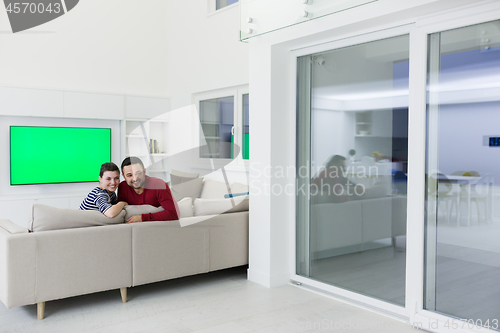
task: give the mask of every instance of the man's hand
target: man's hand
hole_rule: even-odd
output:
[[[128,219],[126,223],[131,223],[142,222],[142,216],[140,215],[134,215],[132,216]]]

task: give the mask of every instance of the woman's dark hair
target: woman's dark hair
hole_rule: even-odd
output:
[[[109,171],[117,171],[119,174],[119,169],[117,165],[111,162],[109,162],[101,165],[99,176],[102,177],[104,173],[104,172]]]
[[[340,155],[335,155],[331,157],[330,157],[328,161],[326,162],[325,166],[328,168],[334,166],[339,165],[341,161],[345,161],[346,159],[346,158]]]

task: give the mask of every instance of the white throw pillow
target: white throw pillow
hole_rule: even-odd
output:
[[[129,218],[134,215],[139,215],[164,211],[163,207],[155,207],[151,205],[129,205],[124,208],[126,212],[125,221]],[[187,217],[193,217],[192,199],[189,197],[186,198],[184,198],[178,202],[178,206],[180,211],[180,218]]]
[[[29,227],[29,230],[34,232],[52,230],[73,228],[108,225],[122,223],[125,221],[125,211],[122,210],[118,215],[113,218],[109,218],[100,212],[98,211],[71,209],[67,209],[57,208],[40,204],[33,204],[32,209],[32,220]]]
[[[194,216],[212,215],[226,213],[245,211],[249,210],[249,196],[242,196],[240,197],[231,198],[225,199],[200,199],[202,198],[195,199],[193,204]]]
[[[178,204],[180,212],[180,218],[192,217],[193,215],[193,206],[192,202],[193,202],[191,197],[186,197],[182,199],[178,202]]]
[[[201,193],[200,198],[205,199],[217,199],[224,198],[224,194],[225,195],[229,193],[226,183],[207,179],[203,185],[203,189]],[[232,193],[241,193],[249,191],[248,185],[240,183],[236,183],[229,184]]]
[[[131,217],[135,215],[139,215],[151,213],[155,213],[160,212],[164,210],[163,207],[155,207],[151,205],[128,205],[123,209],[126,211],[125,220],[126,221]]]
[[[177,202],[186,197],[190,197],[194,200],[195,198],[199,197],[203,184],[203,178],[197,178],[190,181],[174,185],[171,186],[171,191],[174,198]]]
[[[242,193],[249,192],[249,186],[246,184],[236,182],[232,184],[231,185],[231,191],[233,194],[236,193]]]

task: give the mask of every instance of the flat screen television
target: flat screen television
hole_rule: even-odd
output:
[[[17,185],[90,182],[98,181],[100,165],[111,161],[111,128],[56,127],[30,126],[10,126],[10,185]]]

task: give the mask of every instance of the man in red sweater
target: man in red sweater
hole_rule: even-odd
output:
[[[146,170],[141,160],[136,157],[126,157],[122,163],[121,168],[122,173],[125,180],[120,183],[118,189],[118,201],[124,201],[131,205],[141,205],[145,204],[157,207],[163,207],[164,211],[132,216],[127,221],[127,223],[132,223],[146,221],[157,221],[178,220],[180,216],[179,209],[175,200],[172,195],[167,183],[160,179],[153,177],[146,176]]]

